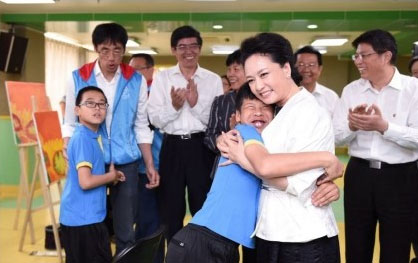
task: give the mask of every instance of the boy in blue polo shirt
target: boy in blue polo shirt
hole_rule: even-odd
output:
[[[101,138],[97,133],[99,126],[105,118],[108,105],[107,100],[102,90],[96,87],[89,86],[80,90],[76,99],[75,113],[78,117],[80,124],[71,138],[67,150],[69,166],[67,180],[62,196],[60,211],[60,220],[64,247],[66,254],[66,263],[81,262],[111,262],[112,257],[109,238],[106,226],[103,222],[106,214],[106,184],[125,180],[123,173],[114,169],[113,163],[110,165],[109,172],[105,174],[105,166]]]

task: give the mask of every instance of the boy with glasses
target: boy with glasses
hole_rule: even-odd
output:
[[[69,167],[67,181],[62,196],[60,211],[60,221],[67,263],[86,262],[110,262],[112,258],[108,233],[104,221],[106,214],[106,184],[119,182],[125,180],[123,173],[114,169],[113,163],[110,164],[109,172],[105,173],[105,165],[101,137],[98,133],[99,126],[105,118],[108,105],[103,91],[96,87],[89,86],[80,90],[76,98],[75,111],[80,124],[76,129],[68,144],[68,157]]]
[[[92,34],[92,41],[96,51],[99,55],[97,61],[87,64],[74,71],[68,84],[66,97],[67,101],[65,121],[63,128],[64,141],[66,145],[73,132],[75,124],[75,115],[70,105],[74,105],[75,97],[82,88],[88,86],[97,86],[107,95],[109,106],[105,121],[99,128],[99,132],[102,136],[105,160],[106,164],[114,163],[117,169],[121,170],[125,175],[127,181],[110,187],[110,198],[112,210],[113,226],[116,238],[116,253],[135,243],[135,231],[134,227],[138,204],[138,172],[139,158],[143,158],[149,172],[150,188],[158,186],[159,177],[154,167],[152,158],[151,147],[153,136],[148,124],[145,105],[147,100],[147,81],[131,67],[122,63],[122,59],[128,38],[126,30],[120,25],[115,23],[106,23],[97,25]]]

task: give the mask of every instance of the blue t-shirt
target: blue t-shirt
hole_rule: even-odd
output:
[[[218,167],[210,191],[202,208],[195,215],[190,222],[197,225],[204,226],[220,235],[244,246],[251,248],[255,248],[254,240],[251,236],[255,229],[257,216],[259,198],[262,181],[236,164],[232,164],[227,166]],[[236,127],[242,136],[244,131],[240,129],[242,125]],[[218,164],[226,161],[226,158],[221,157]]]
[[[66,184],[61,198],[60,215],[60,222],[67,226],[80,226],[102,222],[106,214],[106,186],[104,185],[94,188],[86,190],[82,189],[79,183],[79,179],[77,169],[83,166],[87,166],[91,168],[91,174],[94,176],[103,175],[105,172],[105,165],[102,147],[100,138],[97,133],[80,124],[76,129],[68,144],[67,152],[69,161],[69,165]]]

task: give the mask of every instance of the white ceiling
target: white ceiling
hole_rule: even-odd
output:
[[[31,5],[8,5],[0,2],[0,14],[20,14],[29,13],[33,14],[86,13],[187,13],[212,12],[216,13],[235,12],[287,12],[340,11],[373,11],[418,10],[418,0],[379,0],[373,1],[351,0],[347,1],[331,0],[266,0],[258,1],[252,0],[218,1],[155,0],[151,1],[137,0],[59,0],[55,4]],[[303,45],[307,45],[318,36],[346,36],[349,40],[346,44],[340,47],[328,47],[328,55],[338,55],[351,50],[351,41],[363,31],[333,31],[317,29],[318,30],[301,32],[280,32],[289,39],[295,49]],[[138,39],[143,47],[152,47],[157,49],[160,55],[166,55],[170,54],[169,40],[171,35],[170,30],[158,30],[165,25],[161,21],[156,27],[156,22],[144,23],[143,31],[128,30],[130,37]],[[95,25],[104,21],[85,22],[63,21],[45,22],[45,31],[56,32],[76,40],[81,44],[91,44],[91,33]],[[238,45],[244,39],[256,33],[244,29],[231,32],[202,32],[204,43],[202,51],[202,55],[209,55],[211,46],[217,44],[225,44]],[[418,42],[418,27],[416,27],[417,37]],[[391,33],[398,33],[395,29]],[[170,28],[171,24],[166,26]]]

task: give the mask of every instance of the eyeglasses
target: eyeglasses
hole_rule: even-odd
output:
[[[201,46],[197,43],[192,43],[194,44],[181,44],[176,46],[176,49],[182,52],[187,51],[185,50],[190,50],[195,51],[199,49],[200,47]]]
[[[363,60],[365,58],[370,56],[374,54],[379,54],[375,52],[367,54],[353,54],[352,56],[352,60],[355,61],[358,59]]]
[[[306,63],[308,64],[302,63],[300,63],[296,64],[296,67],[299,68],[306,68],[310,69],[315,67],[319,65],[318,64],[313,62],[311,63]]]
[[[107,48],[103,49],[97,52],[101,55],[107,58],[109,58],[111,53],[115,57],[121,57],[123,54],[123,49],[118,49],[118,48],[113,50],[109,49],[105,49]]]
[[[97,103],[93,101],[86,101],[84,102],[79,104],[79,106],[82,106],[83,105],[89,108],[96,108],[98,105],[99,109],[107,109],[109,105],[108,103],[101,102]]]

